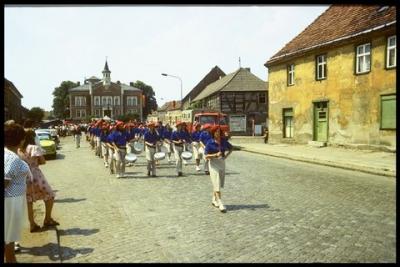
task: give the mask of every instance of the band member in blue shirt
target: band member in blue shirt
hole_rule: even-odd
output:
[[[125,177],[125,164],[126,146],[128,139],[128,138],[124,129],[124,124],[121,120],[116,123],[116,128],[117,130],[113,133],[112,138],[112,144],[116,153],[116,170],[117,174],[116,177],[118,178]]]
[[[156,177],[156,166],[154,156],[155,152],[156,154],[156,150],[157,142],[161,139],[155,130],[155,124],[151,121],[148,125],[149,130],[144,134],[144,139],[146,148],[145,153],[146,151],[147,167],[147,174],[148,176],[152,175],[152,177]]]
[[[114,147],[112,143],[113,142],[112,138],[114,133],[116,130],[116,129],[115,125],[110,125],[109,128],[109,132],[106,139],[106,144],[108,148],[108,153],[110,174],[114,174],[116,171],[116,160],[115,151]]]
[[[104,124],[101,129],[100,138],[102,153],[105,167],[108,168],[108,154],[107,139],[109,132],[108,128],[109,128],[107,124]]]
[[[171,138],[172,134],[172,130],[171,126],[167,123],[163,132],[162,138],[163,140],[163,144],[167,151],[168,162],[170,163],[171,161],[171,153],[173,149],[172,144]]]
[[[175,151],[176,165],[177,176],[182,176],[182,159],[181,155],[184,150],[184,145],[190,141],[190,137],[187,131],[186,131],[182,128],[187,126],[185,122],[177,122],[176,126],[177,130],[172,133],[171,139],[173,143],[174,153]]]
[[[196,171],[200,171],[201,170],[199,164],[200,166],[200,159],[202,158],[203,154],[199,152],[200,144],[200,138],[201,130],[200,132],[201,126],[199,123],[197,123],[193,126],[195,127],[195,131],[193,131],[191,135],[193,152],[195,160],[196,160]]]
[[[199,141],[200,139],[199,154],[200,152],[203,156],[204,162],[204,170],[206,175],[209,175],[209,159],[208,161],[205,157],[204,150],[208,141],[208,140],[212,138],[211,135],[210,131],[212,126],[209,124],[205,124],[204,126],[203,124],[202,130],[200,134]]]
[[[205,153],[206,157],[209,161],[210,174],[211,180],[213,187],[213,192],[212,205],[218,207],[221,212],[225,212],[226,209],[221,200],[221,190],[224,186],[225,178],[225,159],[231,154],[232,150],[232,145],[228,142],[223,133],[218,125],[212,127],[211,131],[212,137],[207,143],[205,149]]]

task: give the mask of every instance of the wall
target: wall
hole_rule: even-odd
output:
[[[396,146],[396,130],[380,130],[380,94],[396,93],[396,69],[385,70],[386,35],[343,46],[324,51],[322,50],[288,62],[269,67],[269,142],[274,143],[284,142],[283,136],[282,109],[292,107],[294,112],[294,137],[292,141],[296,143],[306,143],[313,139],[313,101],[324,99],[328,100],[329,115],[328,136],[328,144],[360,144]],[[371,40],[371,71],[367,74],[355,75],[355,46]],[[315,56],[327,52],[327,80],[315,81]],[[286,65],[295,63],[295,86],[287,86],[287,74]]]

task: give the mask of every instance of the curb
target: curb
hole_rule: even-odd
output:
[[[349,164],[344,164],[330,161],[314,159],[299,157],[283,154],[267,152],[261,152],[244,148],[239,146],[234,146],[234,150],[239,150],[247,152],[256,154],[265,155],[281,158],[304,162],[321,165],[333,167],[350,170],[362,172],[372,174],[391,177],[396,177],[396,172],[391,170],[381,169],[369,168],[364,166],[360,166]]]

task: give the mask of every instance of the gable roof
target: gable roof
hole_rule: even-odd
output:
[[[175,106],[174,108],[173,103],[174,101],[168,101],[165,103],[159,108],[156,110],[159,112],[174,110],[180,109],[181,107],[181,101],[175,101]]]
[[[253,74],[246,68],[240,68],[234,72],[229,74],[222,78],[208,85],[193,101],[198,101],[216,93],[220,91],[232,92],[255,91],[267,91],[267,83],[259,78]]]
[[[17,97],[22,98],[24,97],[22,95],[12,82],[5,78],[4,77],[5,81],[5,88],[8,87]]]
[[[194,99],[206,86],[222,77],[226,76],[226,74],[217,66],[215,66],[190,92],[184,97],[182,101],[184,102],[190,98],[190,99]]]
[[[265,63],[265,66],[282,60],[301,53],[318,47],[327,46],[337,42],[345,40],[390,26],[395,26],[396,22],[396,6],[390,6],[386,9],[379,11],[382,6],[374,5],[332,5],[312,23],[274,55]]]

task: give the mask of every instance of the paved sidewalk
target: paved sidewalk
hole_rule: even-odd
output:
[[[278,157],[301,161],[323,165],[358,171],[380,175],[396,177],[396,153],[386,152],[381,152],[369,150],[361,150],[344,148],[330,147],[316,147],[308,145],[275,144],[251,143],[235,143],[233,140],[232,144],[237,148],[244,151]]]

